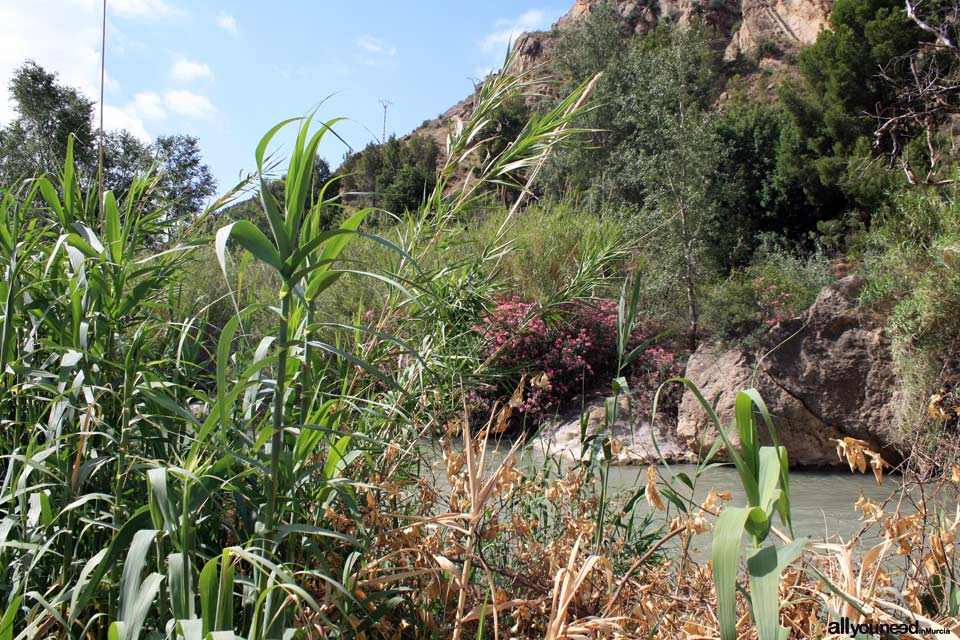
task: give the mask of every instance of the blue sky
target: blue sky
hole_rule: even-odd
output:
[[[106,129],[125,128],[147,141],[160,134],[187,133],[196,136],[222,190],[232,185],[241,173],[253,169],[253,151],[262,134],[282,119],[303,114],[333,93],[318,113],[324,118],[343,116],[350,118],[338,131],[356,149],[381,135],[383,111],[378,99],[389,99],[387,133],[404,134],[468,95],[474,79],[501,63],[510,37],[527,30],[546,29],[568,9],[573,0],[400,1],[276,1],[267,3],[191,0],[108,0]],[[0,82],[5,88],[14,69],[30,57],[94,99],[99,94],[99,67],[101,0],[0,0]],[[320,151],[334,167],[341,161],[345,148],[331,137]],[[4,98],[0,102],[0,123],[6,124],[14,113]]]

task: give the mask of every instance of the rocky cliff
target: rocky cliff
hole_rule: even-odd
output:
[[[730,39],[725,44],[725,59],[732,60],[741,54],[751,53],[765,43],[780,51],[794,51],[815,41],[818,33],[827,24],[833,0],[615,0],[618,12],[633,35],[643,35],[664,20],[684,25],[696,20],[702,20]],[[548,74],[552,43],[557,34],[577,27],[598,5],[607,0],[576,0],[570,10],[555,23],[551,31],[522,34],[515,43],[518,54],[513,71]],[[469,96],[436,118],[425,122],[410,135],[423,135],[433,138],[442,148],[446,141],[447,125],[454,116],[464,117],[470,113],[473,96]]]
[[[807,466],[825,466],[842,464],[836,453],[836,440],[851,437],[865,441],[874,450],[881,451],[888,461],[896,461],[898,456],[894,446],[898,439],[894,424],[898,379],[882,319],[863,310],[856,302],[864,281],[858,276],[848,276],[825,288],[810,309],[800,317],[785,322],[769,336],[766,353],[760,356],[738,349],[723,350],[704,345],[690,358],[685,375],[698,385],[706,400],[713,405],[722,424],[727,425],[733,418],[736,392],[753,386],[759,391],[774,419],[780,443],[787,447],[792,463]],[[690,449],[706,451],[719,436],[696,398],[689,392],[682,397],[676,437]],[[760,429],[761,439],[769,443],[765,428]]]

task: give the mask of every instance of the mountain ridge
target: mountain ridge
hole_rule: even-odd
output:
[[[647,33],[664,21],[685,25],[699,19],[715,27],[720,34],[729,34],[729,41],[724,48],[724,60],[732,61],[743,55],[750,54],[765,46],[784,52],[794,52],[815,42],[820,30],[828,24],[834,0],[617,0],[613,2],[617,12],[629,28],[631,35],[624,43],[625,47],[633,38]],[[553,24],[550,30],[524,33],[515,40],[514,47],[517,52],[511,71],[546,77],[553,43],[560,33],[574,29],[600,5],[611,0],[576,0],[570,9]],[[433,139],[442,150],[445,145],[449,123],[456,117],[465,119],[471,111],[473,98],[471,94],[450,107],[438,116],[427,120],[404,137],[425,136]]]

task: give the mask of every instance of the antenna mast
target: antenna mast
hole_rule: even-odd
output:
[[[379,99],[379,102],[383,108],[383,126],[382,131],[381,144],[386,143],[387,116],[387,111],[388,107],[393,105],[392,102],[385,99]]]
[[[103,12],[102,21],[101,44],[100,93],[99,134],[98,157],[98,173],[97,180],[98,198],[100,205],[100,232],[103,233],[104,216],[103,211],[104,202],[103,185],[104,145],[104,98],[105,76],[105,49],[107,16],[107,0],[103,0],[102,6]]]

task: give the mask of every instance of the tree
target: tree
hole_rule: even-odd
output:
[[[84,189],[94,188],[97,175],[97,139],[93,125],[93,102],[80,94],[76,89],[59,84],[56,74],[48,72],[33,61],[28,61],[14,73],[10,88],[17,116],[9,125],[0,130],[0,180],[4,184],[43,173],[55,174],[62,169],[69,137],[75,135],[73,151],[78,180]],[[175,135],[158,137],[153,145],[146,145],[127,130],[107,132],[104,137],[104,188],[121,197],[127,192],[135,176],[154,168],[159,170],[159,182],[153,195],[160,200],[174,202],[170,210],[175,217],[197,212],[215,191],[216,185],[208,166],[203,163],[197,139],[191,136]]]
[[[119,200],[126,194],[136,176],[152,165],[153,157],[150,146],[143,143],[136,136],[125,130],[106,132],[104,143],[104,190],[113,192]],[[94,165],[87,172],[93,179],[96,170]]]
[[[702,280],[707,267],[705,233],[706,222],[712,218],[716,203],[709,188],[710,178],[722,164],[723,150],[704,113],[692,111],[665,114],[659,134],[660,147],[636,158],[637,175],[644,187],[645,196],[643,205],[659,229],[658,237],[662,246],[675,249],[660,251],[660,258],[670,264],[676,265],[686,298],[689,342],[691,351],[696,349],[699,333],[699,317],[697,295],[697,283]]]
[[[16,70],[10,82],[9,87],[17,116],[0,133],[0,178],[6,183],[43,172],[54,172],[62,167],[70,134],[78,137],[74,147],[75,161],[78,167],[88,171],[96,156],[92,123],[93,102],[83,96],[75,89],[59,84],[55,74],[47,72],[34,61],[28,61]]]
[[[589,14],[575,24],[565,29],[554,31],[554,45],[552,53],[554,70],[558,76],[571,85],[578,85],[607,68],[616,60],[625,49],[624,44],[631,35],[631,30],[611,0],[606,0],[592,5]]]
[[[941,131],[960,110],[960,31],[957,20],[960,15],[960,0],[907,0],[905,11],[923,36],[909,53],[894,58],[883,69],[882,78],[895,93],[895,99],[880,116],[875,134],[875,144],[887,146],[892,157],[897,157],[910,184],[942,185],[952,180],[939,176],[946,152],[948,159],[954,147],[952,136]]]
[[[698,27],[685,28],[661,28],[632,47],[610,73],[604,96],[611,110],[610,133],[614,143],[606,170],[619,197],[642,207],[647,213],[663,248],[676,248],[674,253],[664,249],[660,257],[678,268],[686,299],[690,345],[695,349],[698,338],[698,310],[696,288],[705,268],[704,226],[715,206],[715,199],[709,188],[711,179],[723,162],[724,152],[715,133],[709,125],[708,113],[720,84],[717,80],[718,54],[711,46],[705,30]]]
[[[867,163],[853,161],[862,154],[855,152],[872,141],[876,117],[895,100],[895,92],[881,76],[881,71],[890,61],[907,53],[915,47],[921,32],[905,13],[902,0],[837,0],[830,15],[830,28],[822,31],[813,45],[800,53],[798,64],[802,78],[801,83],[786,81],[779,90],[781,101],[791,115],[801,134],[803,145],[795,160],[798,170],[811,176],[805,187],[809,198],[836,215],[851,205],[863,207],[876,196],[857,189],[861,184],[859,174]]]
[[[751,104],[732,108],[712,118],[711,129],[724,153],[723,159],[711,177],[710,190],[715,203],[704,227],[705,241],[710,257],[723,272],[746,265],[752,258],[763,234],[776,233],[794,242],[801,241],[813,230],[823,213],[806,198],[803,187],[803,176],[793,173],[788,160],[797,153],[797,130],[789,115],[777,106]]]
[[[361,206],[375,206],[397,213],[418,208],[425,197],[435,186],[439,149],[431,138],[414,135],[402,140],[392,136],[383,144],[370,143],[360,152],[347,157],[338,172],[342,177],[341,192],[350,204]]]
[[[203,163],[197,138],[186,135],[159,136],[152,148],[160,178],[158,193],[167,201],[172,203],[170,211],[176,218],[196,213],[202,210],[205,201],[216,192],[216,183],[207,165]]]

